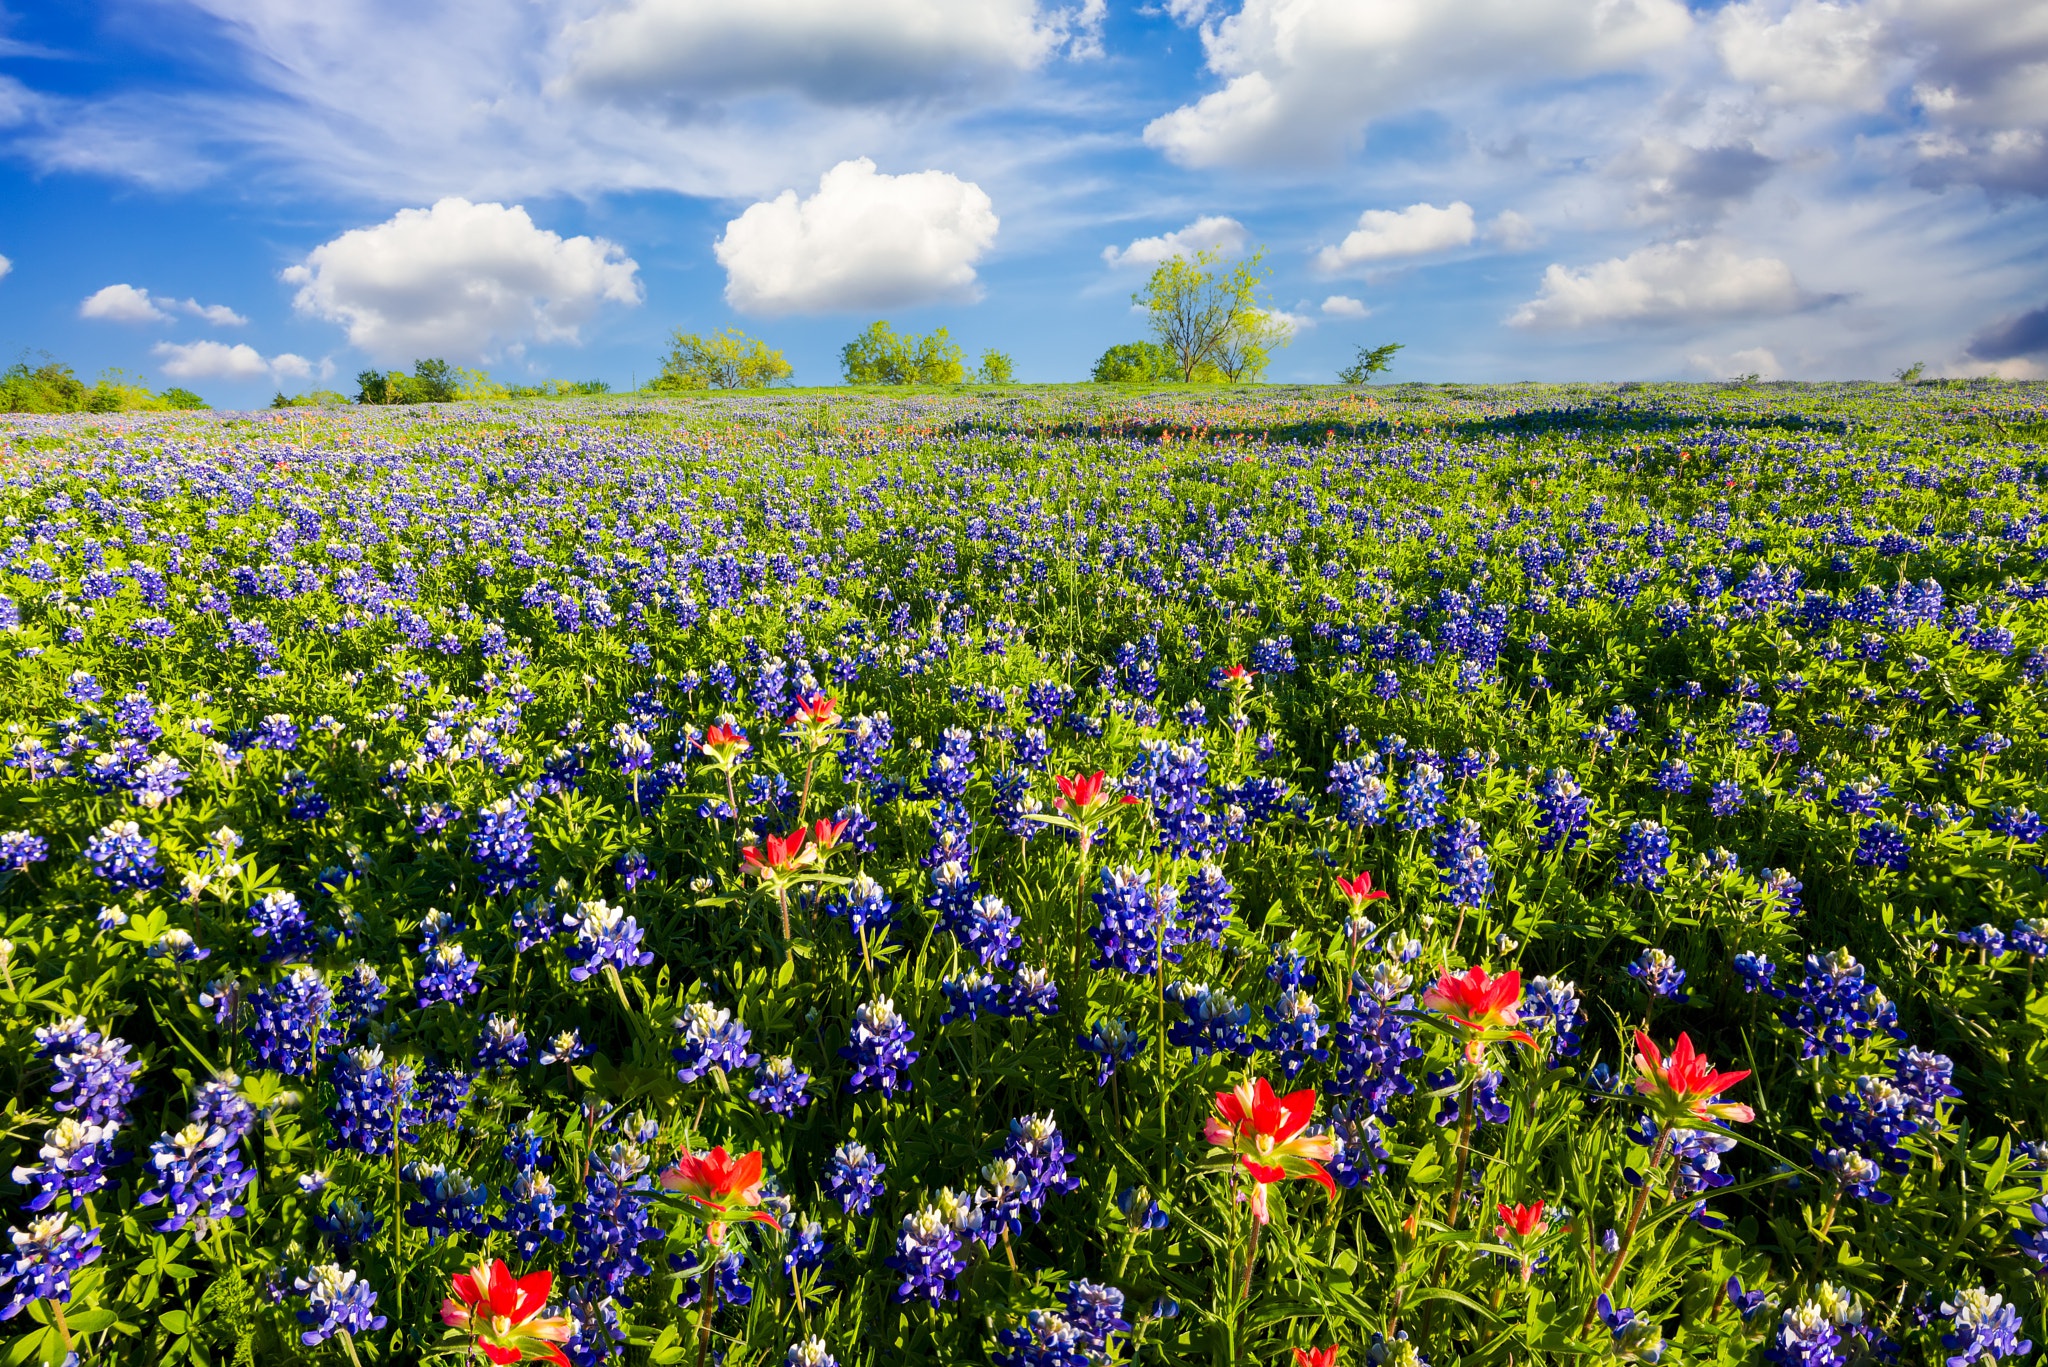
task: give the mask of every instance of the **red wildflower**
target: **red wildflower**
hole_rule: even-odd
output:
[[[1519,972],[1511,970],[1495,978],[1487,974],[1482,965],[1474,965],[1460,976],[1443,969],[1436,984],[1424,995],[1424,1006],[1441,1013],[1466,1032],[1465,1046],[1469,1062],[1477,1065],[1487,1043],[1496,1038],[1516,1041],[1533,1049],[1537,1043],[1528,1033],[1517,1028],[1522,993]]]
[[[828,695],[820,693],[803,698],[797,703],[796,710],[788,720],[792,726],[828,727],[836,721],[837,700]]]
[[[1339,895],[1347,900],[1354,914],[1361,912],[1366,902],[1385,899],[1390,895],[1385,891],[1372,888],[1373,875],[1366,870],[1352,880],[1339,876],[1335,879]]]
[[[1208,1144],[1231,1153],[1253,1180],[1251,1207],[1257,1222],[1264,1225],[1270,1218],[1267,1187],[1290,1179],[1315,1180],[1333,1199],[1337,1196],[1335,1182],[1321,1164],[1335,1154],[1335,1143],[1328,1135],[1303,1135],[1316,1106],[1316,1092],[1310,1088],[1279,1097],[1265,1078],[1242,1082],[1231,1092],[1215,1093],[1216,1110],[1203,1127]]]
[[[446,1325],[471,1334],[477,1347],[490,1362],[502,1366],[528,1360],[545,1361],[571,1367],[559,1346],[573,1336],[569,1317],[542,1314],[552,1290],[553,1274],[545,1269],[516,1278],[502,1259],[453,1276],[452,1295],[444,1300],[440,1315]]]
[[[1297,1347],[1292,1349],[1294,1363],[1294,1367],[1334,1367],[1339,1347],[1334,1344],[1324,1348],[1305,1349]]]
[[[1089,815],[1099,804],[1105,777],[1104,771],[1099,770],[1089,775],[1059,776],[1055,780],[1060,793],[1058,805],[1077,817]]]
[[[752,1209],[760,1204],[763,1178],[762,1153],[758,1150],[739,1156],[728,1155],[722,1147],[714,1147],[702,1156],[684,1151],[675,1165],[661,1174],[662,1187],[679,1193],[716,1216],[715,1223],[733,1219],[763,1223],[779,1231],[779,1222],[766,1212]]]
[[[1539,1200],[1529,1205],[1518,1204],[1512,1207],[1505,1204],[1497,1204],[1496,1211],[1502,1223],[1498,1232],[1504,1238],[1511,1233],[1515,1236],[1525,1238],[1543,1230],[1545,1202]]]
[[[1696,1053],[1688,1034],[1681,1033],[1667,1059],[1644,1031],[1636,1033],[1639,1074],[1635,1089],[1646,1098],[1660,1126],[1666,1129],[1699,1121],[1751,1122],[1755,1113],[1747,1104],[1718,1102],[1716,1098],[1750,1075],[1749,1071],[1717,1072],[1703,1055]]]
[[[761,847],[748,847],[741,852],[749,871],[763,876],[789,871],[799,866],[807,833],[805,828],[800,826],[783,836],[767,836]]]
[[[822,851],[834,848],[849,824],[849,819],[832,820],[828,818],[820,818],[813,824],[813,836],[815,848]]]

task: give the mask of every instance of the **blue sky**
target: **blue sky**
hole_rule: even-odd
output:
[[[1104,346],[1144,335],[1128,301],[1150,261],[1196,245],[1267,249],[1269,302],[1295,329],[1270,378],[1326,381],[1360,344],[1405,342],[1394,379],[1875,377],[1917,360],[1938,374],[2048,374],[2048,7],[1993,0],[1383,0],[617,0],[46,0],[0,16],[0,349],[49,351],[88,375],[116,366],[238,406],[319,384],[352,391],[355,371],[435,354],[509,379],[602,377],[621,387],[654,369],[668,329],[738,325],[786,350],[803,382],[833,382],[838,345],[875,316],[1012,353],[1024,380],[1080,379]]]

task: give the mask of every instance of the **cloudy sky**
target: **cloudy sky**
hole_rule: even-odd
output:
[[[499,377],[646,378],[670,328],[744,327],[786,350],[802,381],[835,381],[837,346],[875,316],[1014,354],[1021,379],[1080,379],[1105,345],[1143,335],[1129,296],[1153,262],[1194,246],[1266,250],[1269,306],[1295,325],[1271,378],[1325,381],[1361,344],[1406,343],[1393,379],[1874,377],[1921,360],[1935,373],[2048,376],[2048,2],[2016,0],[952,0],[13,0],[0,32],[0,348],[50,351],[88,376],[114,365],[239,405],[428,355],[486,367]]]

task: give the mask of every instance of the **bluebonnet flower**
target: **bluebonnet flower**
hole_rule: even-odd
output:
[[[1642,983],[1654,999],[1684,1003],[1690,996],[1683,986],[1687,974],[1672,956],[1659,948],[1645,948],[1641,955],[1627,966],[1627,973]]]
[[[146,952],[149,958],[156,960],[165,960],[179,965],[201,961],[210,956],[211,951],[201,948],[189,932],[179,928],[170,928],[159,933]]]
[[[146,1165],[153,1171],[156,1186],[140,1195],[139,1205],[166,1204],[166,1218],[152,1227],[165,1234],[190,1228],[195,1238],[203,1243],[214,1223],[242,1215],[244,1210],[238,1199],[254,1180],[254,1172],[242,1166],[239,1140],[225,1129],[196,1120],[174,1134],[165,1133],[153,1145]]]
[[[164,871],[157,861],[157,848],[134,821],[110,823],[86,844],[85,856],[92,866],[94,874],[120,890],[147,891],[158,887],[164,881]]]
[[[838,1201],[847,1215],[865,1215],[883,1190],[882,1181],[886,1165],[862,1144],[849,1141],[836,1148],[827,1165],[824,1182],[826,1192]]]
[[[336,1020],[335,997],[319,971],[302,964],[289,970],[282,978],[250,993],[251,1020],[243,1032],[263,1065],[291,1076],[312,1076],[317,1070],[319,1057],[341,1041],[342,1031]]]
[[[962,1245],[960,1236],[939,1206],[927,1205],[904,1217],[894,1253],[887,1259],[887,1265],[903,1277],[893,1295],[900,1303],[922,1297],[934,1305],[959,1296],[952,1283],[966,1267],[960,1256]]]
[[[1028,1019],[1033,1015],[1050,1018],[1058,1013],[1058,987],[1050,972],[1042,968],[1027,966],[1016,969],[1006,998],[1001,1008],[1001,1013],[1018,1019]]]
[[[1364,1111],[1364,1103],[1354,1102],[1333,1107],[1329,1116],[1329,1132],[1336,1144],[1336,1152],[1326,1166],[1339,1186],[1349,1189],[1381,1173],[1389,1156],[1378,1119]]]
[[[370,1244],[380,1231],[381,1221],[353,1197],[337,1196],[312,1212],[311,1221],[332,1249],[346,1258]],[[306,1179],[301,1177],[301,1187],[306,1187]]]
[[[331,803],[317,788],[311,776],[301,771],[295,770],[287,775],[277,791],[280,798],[287,802],[287,818],[298,821],[316,821],[331,813]]]
[[[825,1238],[822,1225],[816,1220],[805,1219],[791,1224],[782,1266],[799,1302],[808,1301],[829,1283],[830,1247]]]
[[[1457,1070],[1448,1069],[1426,1075],[1425,1082],[1433,1093],[1444,1097],[1436,1117],[1436,1124],[1441,1127],[1459,1123],[1468,1100],[1477,1121],[1481,1124],[1503,1125],[1511,1118],[1511,1106],[1498,1097],[1503,1075],[1496,1069],[1482,1070],[1467,1090],[1459,1087],[1460,1078]]]
[[[1413,1094],[1415,1084],[1404,1072],[1407,1065],[1422,1056],[1423,1051],[1413,1043],[1411,978],[1390,963],[1377,963],[1371,974],[1354,976],[1348,1018],[1337,1027],[1333,1044],[1335,1061],[1327,1088],[1333,1096],[1356,1098],[1371,1116],[1383,1115],[1393,1098]]]
[[[683,1014],[674,1021],[674,1028],[684,1036],[681,1045],[670,1052],[680,1066],[676,1077],[684,1083],[692,1083],[706,1076],[716,1067],[729,1076],[759,1063],[759,1055],[748,1051],[752,1032],[728,1010],[700,1001],[686,1005]]]
[[[628,1341],[628,1335],[619,1318],[617,1301],[604,1293],[601,1285],[573,1287],[565,1297],[564,1309],[571,1323],[571,1336],[562,1346],[573,1367],[594,1367],[611,1360]]]
[[[88,1228],[74,1224],[68,1213],[41,1216],[31,1221],[27,1229],[9,1228],[9,1248],[0,1249],[0,1286],[9,1289],[6,1304],[0,1307],[0,1321],[11,1319],[36,1300],[70,1301],[72,1277],[102,1255],[98,1227]]]
[[[1433,854],[1450,905],[1462,908],[1479,908],[1491,892],[1493,881],[1484,834],[1477,822],[1469,818],[1460,818],[1445,827],[1435,836]]]
[[[1176,982],[1169,989],[1169,996],[1181,1006],[1186,1019],[1168,1024],[1168,1039],[1175,1046],[1191,1049],[1197,1061],[1219,1053],[1249,1057],[1254,1046],[1247,1032],[1251,1016],[1251,1006],[1239,1004],[1226,994],[1199,983]]]
[[[1627,1359],[1654,1363],[1661,1358],[1665,1345],[1660,1333],[1654,1324],[1640,1317],[1634,1308],[1614,1308],[1608,1295],[1603,1292],[1598,1299],[1596,1307],[1600,1318],[1610,1331],[1614,1355]]]
[[[907,1048],[916,1036],[897,1013],[891,999],[881,998],[857,1007],[848,1044],[837,1052],[856,1066],[846,1085],[849,1091],[857,1092],[879,1088],[886,1096],[908,1086],[908,1069],[921,1054]]]
[[[1021,945],[1021,919],[996,895],[977,897],[962,915],[943,927],[952,931],[963,947],[975,954],[984,967],[1008,967],[1012,953]]]
[[[845,723],[840,755],[841,769],[847,780],[857,784],[872,784],[879,776],[879,758],[893,740],[893,725],[887,713],[853,716]]]
[[[447,942],[436,945],[424,958],[422,972],[418,981],[418,1004],[421,1010],[442,1002],[459,1005],[482,988],[479,978],[481,964],[469,958],[460,943]]]
[[[550,902],[540,897],[528,897],[515,906],[510,915],[510,925],[513,935],[513,946],[515,953],[521,953],[548,942],[563,927]]]
[[[1615,882],[1622,886],[1639,886],[1653,892],[1663,888],[1666,875],[1666,866],[1671,854],[1671,843],[1668,835],[1659,823],[1647,820],[1637,820],[1624,829]]]
[[[1550,1034],[1551,1067],[1557,1067],[1561,1058],[1578,1056],[1581,1045],[1581,1030],[1582,999],[1574,983],[1537,975],[1527,982],[1520,1012],[1522,1026],[1532,1032],[1544,1031]]]
[[[943,1026],[963,1017],[971,1021],[977,1020],[982,1012],[1001,1015],[1004,995],[1002,983],[971,967],[964,975],[942,979],[941,988],[949,1003],[949,1009],[940,1017],[939,1025]]]
[[[1376,827],[1385,821],[1388,798],[1385,782],[1377,773],[1380,763],[1376,755],[1369,754],[1356,759],[1338,761],[1331,769],[1326,791],[1338,795],[1340,820],[1354,828]]]
[[[630,850],[618,857],[614,864],[614,870],[625,893],[630,896],[640,885],[651,880],[654,874],[646,855],[637,850]]]
[[[1555,769],[1548,772],[1533,796],[1541,831],[1539,850],[1546,853],[1555,849],[1565,851],[1586,840],[1590,815],[1590,801],[1569,770]]]
[[[493,1013],[482,1023],[475,1054],[477,1067],[484,1071],[525,1066],[529,1062],[530,1050],[528,1038],[516,1016]]]
[[[316,1346],[339,1332],[353,1334],[373,1332],[386,1327],[386,1317],[374,1314],[376,1292],[352,1270],[346,1270],[335,1264],[323,1264],[309,1268],[306,1273],[294,1279],[294,1287],[306,1300],[305,1308],[296,1311],[296,1318],[305,1328],[299,1337],[306,1346]]]
[[[104,689],[91,673],[83,671],[74,671],[68,676],[64,691],[65,696],[73,701],[83,703],[95,703],[101,701],[105,695]]]
[[[1234,891],[1220,867],[1212,863],[1203,863],[1189,878],[1181,898],[1185,910],[1183,919],[1187,940],[1220,949],[1232,914],[1232,896]]]
[[[572,980],[580,982],[607,968],[623,973],[653,962],[653,952],[640,949],[643,932],[633,917],[627,915],[622,907],[610,905],[601,898],[580,903],[576,914],[566,920],[573,923],[575,938],[565,951],[570,964],[569,974]]]
[[[1874,821],[1862,827],[1858,833],[1858,846],[1852,858],[1856,864],[1897,873],[1904,873],[1908,867],[1910,850],[1905,830],[1888,821]]]
[[[2023,844],[2032,845],[2040,842],[2048,832],[2048,823],[2028,807],[1998,809],[1986,825],[1991,834]],[[5,837],[0,837],[0,845],[4,845]]]
[[[1097,1020],[1089,1032],[1078,1037],[1079,1048],[1098,1057],[1097,1088],[1106,1087],[1120,1065],[1134,1057],[1143,1045],[1143,1041],[1119,1018],[1106,1017]]]
[[[1734,780],[1718,780],[1711,783],[1709,793],[1709,812],[1716,817],[1726,817],[1739,811],[1746,805],[1747,797],[1743,784]]]
[[[846,917],[857,940],[871,930],[886,932],[893,916],[893,903],[882,886],[864,873],[856,874],[846,890],[844,900],[828,904],[825,909],[832,915]]]
[[[2000,1296],[1979,1288],[1969,1288],[1955,1295],[1941,1306],[1942,1313],[1951,1319],[1952,1330],[1942,1336],[1942,1346],[1955,1352],[1946,1359],[1946,1367],[1964,1367],[1977,1362],[1996,1362],[2008,1357],[2019,1358],[2032,1351],[2031,1341],[2019,1338],[2022,1325],[2017,1309]]]
[[[828,1346],[822,1338],[811,1336],[791,1346],[788,1351],[785,1367],[839,1367],[837,1360],[830,1352]]]
[[[336,1061],[330,1077],[336,1096],[328,1114],[338,1143],[371,1158],[391,1155],[395,1142],[417,1143],[407,1110],[417,1087],[412,1070],[387,1066],[381,1048],[364,1047],[347,1050]]]
[[[1734,955],[1733,966],[1742,981],[1745,992],[1752,994],[1761,992],[1778,995],[1772,986],[1777,965],[1767,957],[1750,951],[1745,951]]]
[[[484,1211],[490,1196],[488,1187],[476,1183],[464,1173],[441,1164],[414,1163],[405,1165],[402,1175],[418,1188],[421,1199],[404,1207],[404,1223],[428,1230],[429,1244],[464,1233],[480,1236],[490,1233],[492,1222]]]
[[[777,1115],[790,1116],[811,1102],[807,1089],[812,1075],[798,1070],[791,1056],[784,1055],[768,1059],[760,1064],[757,1071],[757,1085],[749,1094],[750,1099]]]
[[[1329,1051],[1320,1044],[1330,1028],[1321,1022],[1317,1005],[1311,996],[1299,985],[1286,986],[1277,1002],[1265,1008],[1265,1015],[1275,1028],[1257,1043],[1259,1047],[1279,1054],[1287,1077],[1293,1079],[1309,1062],[1321,1062],[1329,1058]]]
[[[1402,830],[1411,832],[1434,828],[1440,820],[1439,810],[1445,798],[1439,769],[1428,763],[1417,763],[1409,772],[1401,787],[1402,807],[1397,824]]]
[[[334,1018],[337,1025],[346,1030],[350,1030],[382,1012],[387,990],[375,969],[367,963],[359,961],[341,975],[332,990],[334,1001]]]
[[[1180,940],[1176,916],[1179,892],[1168,883],[1153,888],[1149,872],[1125,867],[1104,868],[1101,888],[1092,896],[1098,911],[1097,924],[1089,931],[1099,950],[1092,966],[1143,976],[1154,974],[1163,945],[1165,961],[1179,963],[1181,955],[1172,947]]]
[[[1990,924],[1982,924],[1974,928],[1957,932],[1954,937],[1962,946],[1979,950],[1987,960],[2002,957],[2006,951],[2005,934]]]
[[[1905,1036],[1898,1028],[1896,1007],[1876,988],[1867,983],[1863,967],[1843,948],[1825,957],[1808,954],[1801,984],[1786,989],[1787,1005],[1780,1014],[1786,1023],[1801,1031],[1803,1058],[1814,1058],[1827,1051],[1846,1056],[1856,1044],[1880,1032],[1901,1040]]]
[[[1115,1288],[1078,1278],[1070,1283],[1060,1297],[1067,1310],[1067,1319],[1087,1347],[1095,1353],[1109,1353],[1109,1336],[1115,1333],[1127,1331],[1132,1327],[1124,1317],[1125,1298],[1123,1292]]]
[[[1047,1113],[1042,1115],[1027,1115],[1013,1120],[1000,1156],[1014,1161],[1022,1180],[1019,1203],[1036,1218],[1042,1213],[1044,1201],[1048,1196],[1067,1193],[1077,1189],[1080,1180],[1067,1172],[1072,1159],[1052,1115]]]
[[[1692,783],[1692,775],[1689,767],[1683,759],[1674,757],[1664,761],[1652,775],[1652,782],[1655,787],[1668,794],[1678,795],[1688,792]]]
[[[663,1234],[653,1219],[653,1187],[646,1154],[634,1143],[620,1141],[599,1152],[586,1181],[584,1198],[571,1206],[570,1221],[577,1245],[566,1270],[603,1288],[608,1296],[623,1298],[630,1279],[648,1275],[653,1269],[639,1251],[644,1244],[661,1241]]]
[[[1789,913],[1797,914],[1801,909],[1800,896],[1803,886],[1789,871],[1775,868],[1765,868],[1758,876],[1760,899],[1768,905],[1780,906]]]
[[[591,1053],[590,1047],[580,1039],[580,1030],[572,1029],[557,1033],[548,1040],[546,1047],[539,1057],[538,1062],[544,1065],[567,1064]]]
[[[2048,956],[2048,917],[2034,917],[2015,921],[2010,932],[2010,946],[2016,951],[2025,955],[2031,960],[2038,960]]]
[[[25,1205],[29,1211],[41,1211],[62,1199],[67,1208],[76,1209],[87,1197],[103,1189],[111,1178],[108,1169],[127,1157],[112,1146],[119,1127],[111,1124],[96,1124],[67,1115],[46,1132],[39,1154],[40,1162],[33,1166],[16,1166],[11,1174],[17,1184],[34,1188],[35,1194]]]
[[[248,912],[253,935],[263,942],[263,960],[267,962],[305,958],[312,953],[317,944],[297,896],[289,891],[275,890],[265,894]]]
[[[533,887],[537,882],[538,862],[524,809],[513,798],[501,798],[479,809],[477,825],[470,838],[470,859],[477,866],[480,885],[485,896],[496,896]]]
[[[1856,1150],[1833,1147],[1815,1151],[1815,1159],[1818,1166],[1833,1177],[1843,1195],[1881,1205],[1891,1203],[1892,1198],[1877,1187],[1884,1170],[1875,1162]]]
[[[0,833],[0,870],[16,873],[24,872],[33,864],[48,859],[49,849],[47,840],[25,829]]]
[[[2016,1246],[2041,1269],[2048,1270],[2048,1202],[2037,1201],[2030,1205],[2030,1214],[2035,1223],[2033,1227],[2021,1227],[2014,1230],[2013,1239]]]
[[[952,727],[946,729],[932,755],[924,785],[926,796],[942,802],[958,801],[964,794],[973,775],[974,753],[971,733],[961,728]]]
[[[1762,1290],[1745,1291],[1738,1276],[1731,1274],[1723,1288],[1723,1293],[1727,1300],[1740,1314],[1745,1324],[1750,1321],[1764,1308],[1769,1294]]]
[[[297,748],[301,739],[301,730],[290,714],[277,713],[265,715],[248,740],[248,749],[289,752]]]
[[[1906,1113],[1918,1127],[1933,1128],[1940,1125],[1944,1104],[1961,1096],[1961,1091],[1952,1085],[1953,1061],[1944,1055],[1909,1047],[1900,1052],[1894,1062],[1894,1081],[1905,1102]]]

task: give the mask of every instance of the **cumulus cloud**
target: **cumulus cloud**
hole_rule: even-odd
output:
[[[303,378],[311,375],[311,362],[290,352],[266,358],[248,344],[229,344],[208,340],[189,343],[158,343],[152,353],[160,358],[160,368],[167,377],[180,380],[199,380],[214,379],[238,381],[292,377]]]
[[[228,306],[220,304],[205,305],[192,298],[178,300],[152,295],[144,289],[123,283],[106,286],[84,300],[80,306],[80,316],[89,319],[130,323],[171,322],[174,312],[189,314],[215,326],[237,326],[246,324],[249,320]]]
[[[169,322],[170,315],[158,307],[147,291],[125,283],[116,283],[103,287],[82,301],[79,308],[80,318],[127,323]]]
[[[1326,316],[1349,319],[1363,319],[1371,314],[1371,309],[1361,301],[1355,298],[1338,294],[1334,294],[1325,298],[1320,305],[1320,311]]]
[[[1360,215],[1357,227],[1338,244],[1321,248],[1314,257],[1315,268],[1328,273],[1399,258],[1431,254],[1470,244],[1476,233],[1472,207],[1461,200],[1441,208],[1422,202],[1401,210],[1367,210]]]
[[[1156,236],[1135,239],[1126,247],[1108,246],[1101,251],[1102,258],[1110,267],[1129,266],[1151,268],[1172,257],[1193,255],[1205,249],[1214,249],[1226,255],[1241,251],[1248,241],[1247,229],[1235,219],[1225,216],[1204,216],[1178,230]]]
[[[815,193],[800,201],[794,189],[753,205],[728,223],[713,252],[727,273],[726,301],[745,314],[779,314],[904,306],[944,299],[979,298],[975,263],[993,242],[1000,225],[989,196],[977,185],[936,169],[888,176],[865,157],[838,164],[824,174]]]
[[[1769,0],[1750,0],[1724,8],[1716,18],[1713,35],[1721,58],[1732,77],[1756,87],[1768,99],[1782,103],[1815,102],[1866,111],[1882,108],[1887,82],[1883,21],[1868,5],[1818,0],[1796,0],[1787,7]]]
[[[1537,297],[1525,303],[1506,320],[1513,326],[1528,328],[1577,328],[1607,324],[1674,322],[1719,316],[1764,316],[1794,312],[1820,302],[1798,284],[1788,264],[1777,258],[1743,256],[1729,244],[1714,240],[1693,239],[1653,245],[1576,271],[1554,262],[1546,270]]]
[[[3,278],[10,273],[13,267],[12,261],[4,255],[0,255],[0,278]]]
[[[1539,236],[1534,224],[1522,214],[1506,209],[1492,219],[1486,228],[1486,236],[1504,251],[1513,252],[1525,251],[1537,244]]]
[[[1238,11],[1211,22],[1206,5],[1186,4],[1174,10],[1185,22],[1200,21],[1207,68],[1224,82],[1221,88],[1154,120],[1145,131],[1146,142],[1187,166],[1332,160],[1354,145],[1370,119],[1417,105],[1638,67],[1652,55],[1679,43],[1692,31],[1692,20],[1682,0],[1379,0],[1245,0]]]
[[[712,100],[776,91],[790,92],[827,106],[898,102],[980,88],[1040,65],[1073,34],[1086,46],[1101,23],[1103,0],[1072,13],[1044,10],[1036,0],[869,0],[856,4],[839,0],[627,0],[567,26],[559,39],[566,67],[560,86],[579,95],[617,102],[691,107]]]
[[[1998,320],[1979,332],[1968,344],[1968,355],[1975,360],[1998,362],[2036,356],[2048,358],[2048,304],[2016,315]]]
[[[382,224],[351,230],[312,250],[302,263],[286,269],[282,278],[298,287],[293,303],[298,312],[344,325],[349,342],[383,363],[433,355],[478,358],[498,348],[528,342],[579,342],[581,328],[607,303],[635,306],[643,299],[636,265],[615,243],[586,236],[566,238],[536,226],[524,208],[445,197],[430,208],[402,210]]]

